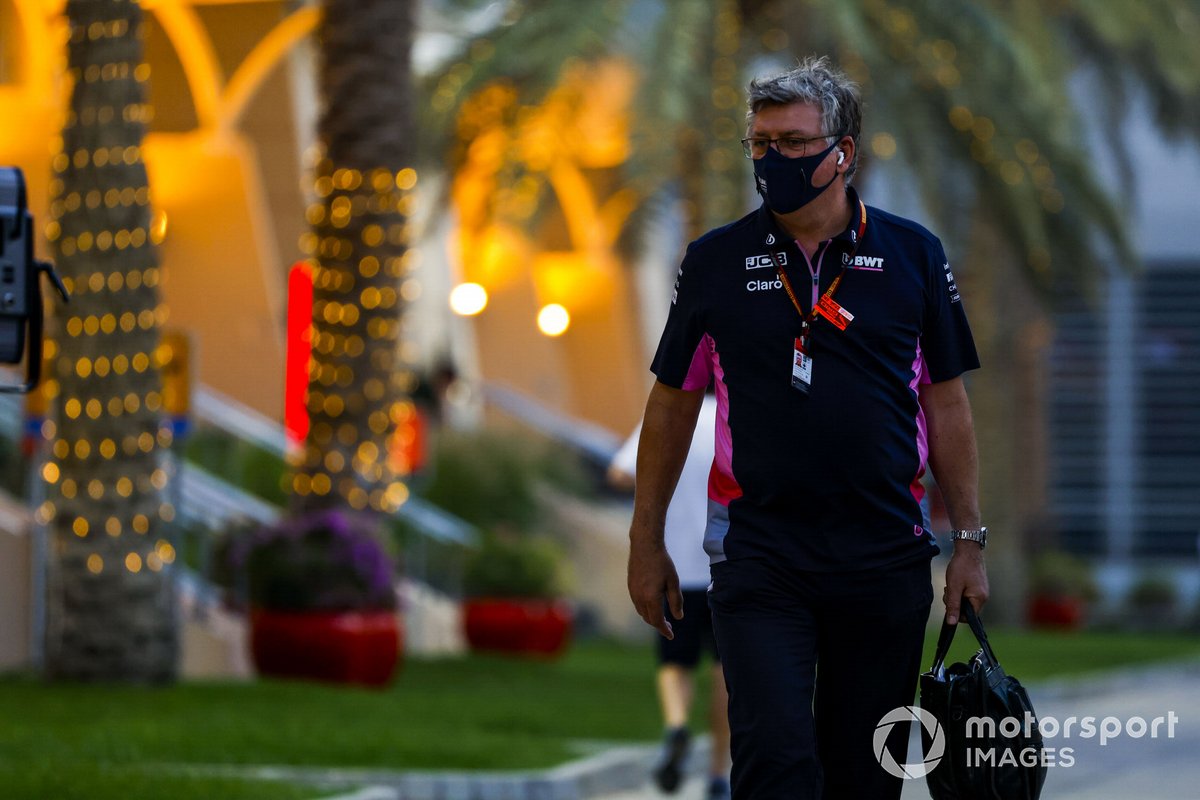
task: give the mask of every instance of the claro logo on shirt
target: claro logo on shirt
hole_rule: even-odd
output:
[[[677,271],[677,277],[674,284],[671,301],[672,305],[676,305],[677,302],[679,286],[682,275],[682,266],[680,266]]]
[[[770,254],[765,254],[748,257],[745,260],[747,270],[762,268],[774,268],[775,264]],[[786,253],[780,253],[777,255],[780,265],[787,266],[787,258]]]

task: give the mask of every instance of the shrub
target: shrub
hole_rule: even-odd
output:
[[[561,595],[563,579],[561,569],[562,555],[558,547],[550,540],[540,537],[522,537],[488,531],[482,538],[479,547],[468,557],[464,577],[464,588],[467,596],[505,598],[551,598]]]
[[[1084,561],[1061,551],[1048,551],[1039,555],[1033,560],[1030,587],[1031,593],[1058,598],[1075,598],[1091,602],[1097,599],[1099,592],[1090,568]]]
[[[279,611],[334,611],[391,609],[395,607],[392,560],[381,542],[379,527],[373,518],[339,510],[326,510],[289,518],[274,524],[232,534],[223,548],[223,565],[227,582],[236,587],[242,587],[251,607]]]

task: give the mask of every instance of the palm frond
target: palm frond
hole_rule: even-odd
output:
[[[1124,186],[1132,185],[1131,159],[1120,129],[1131,97],[1148,96],[1158,123],[1170,134],[1200,139],[1200,49],[1193,46],[1200,23],[1195,4],[1168,0],[1113,3],[1106,0],[1064,0],[1048,9],[1038,0],[908,0],[803,0],[649,0],[571,4],[548,0],[527,0],[519,21],[468,44],[464,57],[430,81],[435,122],[425,128],[445,137],[464,99],[489,80],[505,79],[522,98],[538,99],[555,83],[565,60],[620,52],[640,66],[642,78],[635,106],[632,154],[624,169],[639,201],[651,207],[662,193],[694,199],[694,230],[730,219],[729,202],[739,208],[746,168],[724,158],[738,153],[728,126],[741,127],[742,106],[717,108],[716,93],[730,86],[742,93],[746,70],[771,58],[781,65],[811,53],[829,53],[863,84],[868,111],[860,151],[868,168],[872,157],[900,156],[904,175],[916,189],[940,233],[962,243],[982,212],[992,219],[1033,285],[1045,290],[1068,283],[1084,288],[1105,259],[1136,265],[1123,208],[1098,177],[1096,158],[1107,157]],[[1100,156],[1082,146],[1081,68],[1107,89],[1086,112],[1100,117],[1107,154]],[[723,65],[728,57],[728,22],[742,26],[732,82]],[[787,55],[770,50],[782,28],[793,46]]]
[[[1157,123],[1166,133],[1179,136],[1200,137],[1200,49],[1195,45],[1200,38],[1200,11],[1195,3],[1176,0],[1140,0],[1136,2],[1115,2],[1100,0],[1072,0],[1056,18],[1064,36],[1073,43],[1083,64],[1099,68],[1106,74],[1112,74],[1112,65],[1119,64],[1126,76],[1148,93]]]
[[[879,0],[867,0],[854,10],[831,0],[810,0],[811,16],[821,22],[792,32],[822,47],[836,47],[839,59],[863,81],[868,111],[861,149],[870,157],[877,134],[895,143],[895,152],[905,161],[902,171],[916,187],[936,227],[953,245],[965,242],[976,212],[983,207],[1000,227],[1032,284],[1045,292],[1064,279],[1083,284],[1105,249],[1131,257],[1131,248],[1118,210],[1097,180],[1077,142],[1079,123],[1068,94],[1068,63],[1040,57],[1031,38],[1006,17],[985,6],[932,0],[900,6]]]
[[[566,66],[593,58],[608,50],[608,35],[618,23],[629,0],[606,0],[602,2],[566,3],[553,0],[529,0],[514,5],[503,24],[465,42],[459,56],[424,80],[422,90],[429,101],[423,105],[421,123],[423,151],[436,159],[445,156],[444,145],[455,140],[457,115],[469,99],[489,83],[501,81],[514,88],[523,104],[537,103],[556,84]]]

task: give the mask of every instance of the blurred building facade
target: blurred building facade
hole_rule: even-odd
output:
[[[1134,155],[1133,186],[1122,186],[1097,129],[1080,143],[1090,149],[1111,189],[1126,197],[1136,244],[1145,264],[1131,272],[1113,264],[1101,295],[1092,303],[1076,302],[1056,316],[1053,338],[1045,366],[1048,404],[1050,523],[1063,550],[1103,559],[1111,567],[1102,574],[1111,593],[1126,591],[1142,571],[1169,563],[1178,571],[1180,588],[1193,602],[1200,594],[1200,333],[1200,208],[1194,188],[1200,184],[1200,151],[1193,145],[1165,140],[1149,121],[1150,111],[1143,102],[1132,103],[1121,133]]]

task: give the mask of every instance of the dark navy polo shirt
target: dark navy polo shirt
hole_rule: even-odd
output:
[[[879,567],[933,555],[938,549],[920,508],[928,450],[918,385],[952,379],[979,364],[956,284],[939,240],[921,225],[869,206],[865,234],[855,247],[859,218],[857,193],[847,189],[855,213],[847,231],[821,244],[811,262],[765,207],[690,244],[680,268],[668,320],[651,368],[661,382],[674,388],[699,389],[715,377],[719,407],[715,459],[709,482],[709,522],[704,544],[713,562],[751,557],[774,559],[797,569],[830,570]],[[834,299],[854,317],[844,331],[819,318],[813,323],[809,349],[813,360],[811,389],[807,396],[791,386],[794,345],[803,323],[777,276],[771,252],[782,265],[805,313],[845,268]]]

